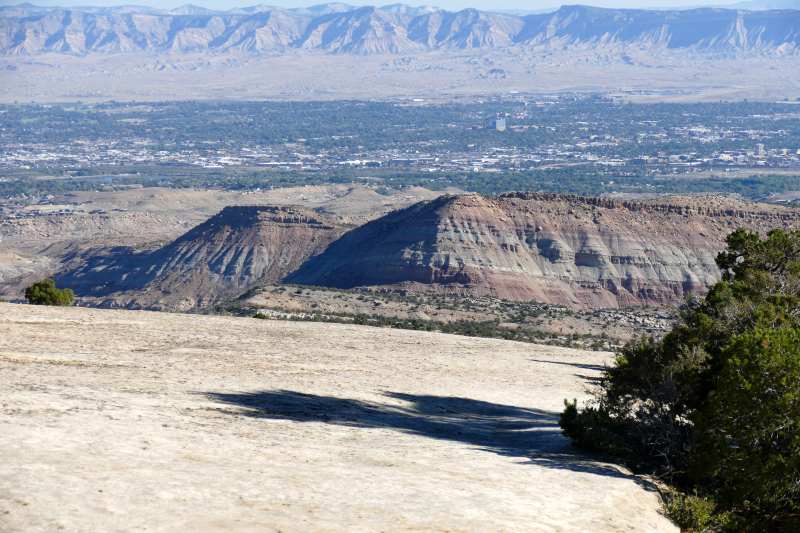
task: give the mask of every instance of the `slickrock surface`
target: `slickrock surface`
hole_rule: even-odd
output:
[[[231,206],[192,229],[173,243],[152,252],[92,261],[58,278],[58,284],[72,288],[78,295],[109,297],[102,305],[141,308],[188,308],[238,296],[253,285],[274,282],[296,269],[309,257],[322,251],[331,242],[348,230],[307,208],[292,206]],[[129,291],[123,297],[121,291]]]
[[[468,295],[492,295],[513,300],[535,300],[575,307],[611,307],[648,304],[662,305],[681,302],[685,292],[704,291],[720,277],[713,258],[725,247],[724,237],[740,226],[764,234],[772,228],[800,229],[800,210],[717,197],[705,198],[668,197],[648,202],[628,202],[599,198],[519,192],[490,197],[475,195],[449,196],[414,205],[363,225],[342,237],[287,278],[287,282],[348,288],[363,286],[379,289],[405,289],[412,293],[452,293]]]
[[[339,531],[678,532],[658,511],[658,498],[651,486],[611,466],[574,454],[555,423],[564,397],[584,398],[583,388],[609,354],[436,334],[341,325],[283,322],[132,311],[42,307],[0,304],[0,450],[0,531]]]

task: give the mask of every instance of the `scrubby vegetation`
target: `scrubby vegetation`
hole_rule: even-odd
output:
[[[591,350],[608,349],[607,340],[590,339],[590,335],[560,336],[554,333],[546,333],[538,331],[526,331],[501,327],[499,320],[478,321],[472,320],[459,320],[447,322],[390,316],[339,313],[335,314],[309,313],[293,313],[285,316],[282,309],[272,309],[281,313],[272,317],[262,312],[257,312],[251,317],[261,319],[273,319],[306,322],[342,323],[378,327],[437,332],[474,337],[493,338],[522,342],[537,343],[581,349],[587,349],[586,344],[575,341],[588,339],[592,341]],[[246,309],[224,304],[215,308],[208,314],[224,314],[226,310],[232,314],[248,313]]]
[[[236,300],[192,311],[205,314],[244,316],[282,320],[340,323],[448,333],[468,336],[500,339],[592,350],[609,350],[623,343],[613,333],[627,327],[656,334],[664,332],[672,311],[644,308],[575,310],[562,306],[531,301],[512,301],[490,296],[403,294],[276,283],[269,286],[252,288]]]
[[[62,306],[69,306],[74,300],[74,294],[72,290],[68,288],[60,290],[56,288],[55,283],[52,279],[48,278],[36,282],[25,289],[24,295],[26,299],[30,304],[39,305]]]
[[[667,508],[685,531],[791,532],[800,530],[800,232],[771,231],[763,241],[758,234],[739,229],[727,237],[727,250],[716,257],[723,276],[704,299],[688,298],[671,332],[661,340],[645,337],[633,340],[620,349],[616,361],[606,368],[592,402],[581,407],[568,400],[559,422],[564,432],[576,446],[609,456],[637,470],[652,472],[671,482],[677,492],[671,494]]]

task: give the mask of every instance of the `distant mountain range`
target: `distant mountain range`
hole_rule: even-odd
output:
[[[791,9],[800,9],[800,0],[747,0],[724,7],[735,9],[752,10],[768,10]]]
[[[456,12],[397,4],[376,8],[333,3],[289,10],[262,5],[219,12],[187,4],[171,11],[134,6],[75,8],[47,8],[24,4],[0,8],[0,54],[8,56],[57,52],[71,54],[136,52],[226,52],[279,53],[294,49],[315,50],[333,54],[410,54],[443,49],[516,48],[551,50],[629,46],[639,49],[681,49],[695,52],[797,55],[800,42],[800,10],[747,11],[732,9],[706,8],[687,10],[621,10],[567,5],[554,12],[522,16],[469,9]]]
[[[84,12],[104,15],[133,13],[165,15],[232,15],[252,14],[275,10],[285,10],[304,16],[315,17],[335,13],[341,13],[358,9],[360,7],[342,3],[328,3],[316,5],[310,7],[284,8],[262,4],[241,8],[235,8],[228,10],[214,10],[189,4],[171,10],[139,5],[124,5],[108,7],[92,6],[79,6],[68,8],[52,6],[39,6],[29,3],[23,3],[19,5],[0,7],[0,17],[7,16],[22,17],[43,14],[55,10]],[[441,8],[429,6],[422,6],[414,7],[403,4],[392,4],[379,8],[386,11],[414,16],[442,10]],[[536,12],[555,11],[555,9],[536,11]],[[523,14],[535,13],[531,11]]]

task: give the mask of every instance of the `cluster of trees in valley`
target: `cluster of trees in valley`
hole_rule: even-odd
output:
[[[111,189],[133,185],[180,187],[270,188],[335,183],[364,183],[385,191],[417,185],[435,190],[450,186],[485,194],[522,190],[592,195],[617,192],[657,194],[719,192],[751,197],[800,189],[800,158],[800,116],[794,103],[621,104],[590,95],[557,95],[552,98],[521,96],[462,104],[412,105],[401,102],[183,102],[0,106],[0,170],[0,192],[5,198],[56,194],[70,190]],[[506,119],[507,131],[496,131],[493,123],[498,116]],[[752,166],[763,170],[742,176]],[[364,166],[363,161],[375,161],[377,166]],[[768,171],[783,166],[780,173]]]
[[[162,150],[175,150],[186,144],[209,143],[266,146],[302,142],[308,150],[358,149],[371,150],[389,149],[466,151],[470,148],[511,147],[534,149],[541,146],[610,137],[643,141],[589,149],[611,155],[653,155],[653,149],[679,154],[699,147],[691,138],[699,135],[690,128],[705,128],[726,133],[708,148],[721,151],[753,148],[752,137],[770,138],[772,148],[799,149],[800,132],[796,103],[749,102],[625,104],[588,96],[542,98],[534,94],[523,97],[458,104],[414,105],[403,102],[332,101],[328,102],[181,102],[26,105],[0,105],[0,139],[12,138],[19,143],[52,143],[151,140]],[[494,130],[496,117],[506,118],[507,131]]]

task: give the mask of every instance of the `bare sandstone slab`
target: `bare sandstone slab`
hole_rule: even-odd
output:
[[[564,397],[582,397],[584,386],[609,355],[493,340],[352,326],[76,308],[60,309],[0,303],[0,531],[368,531],[531,532],[678,531],[659,511],[659,499],[652,486],[610,465],[576,455],[559,432],[556,419]]]

